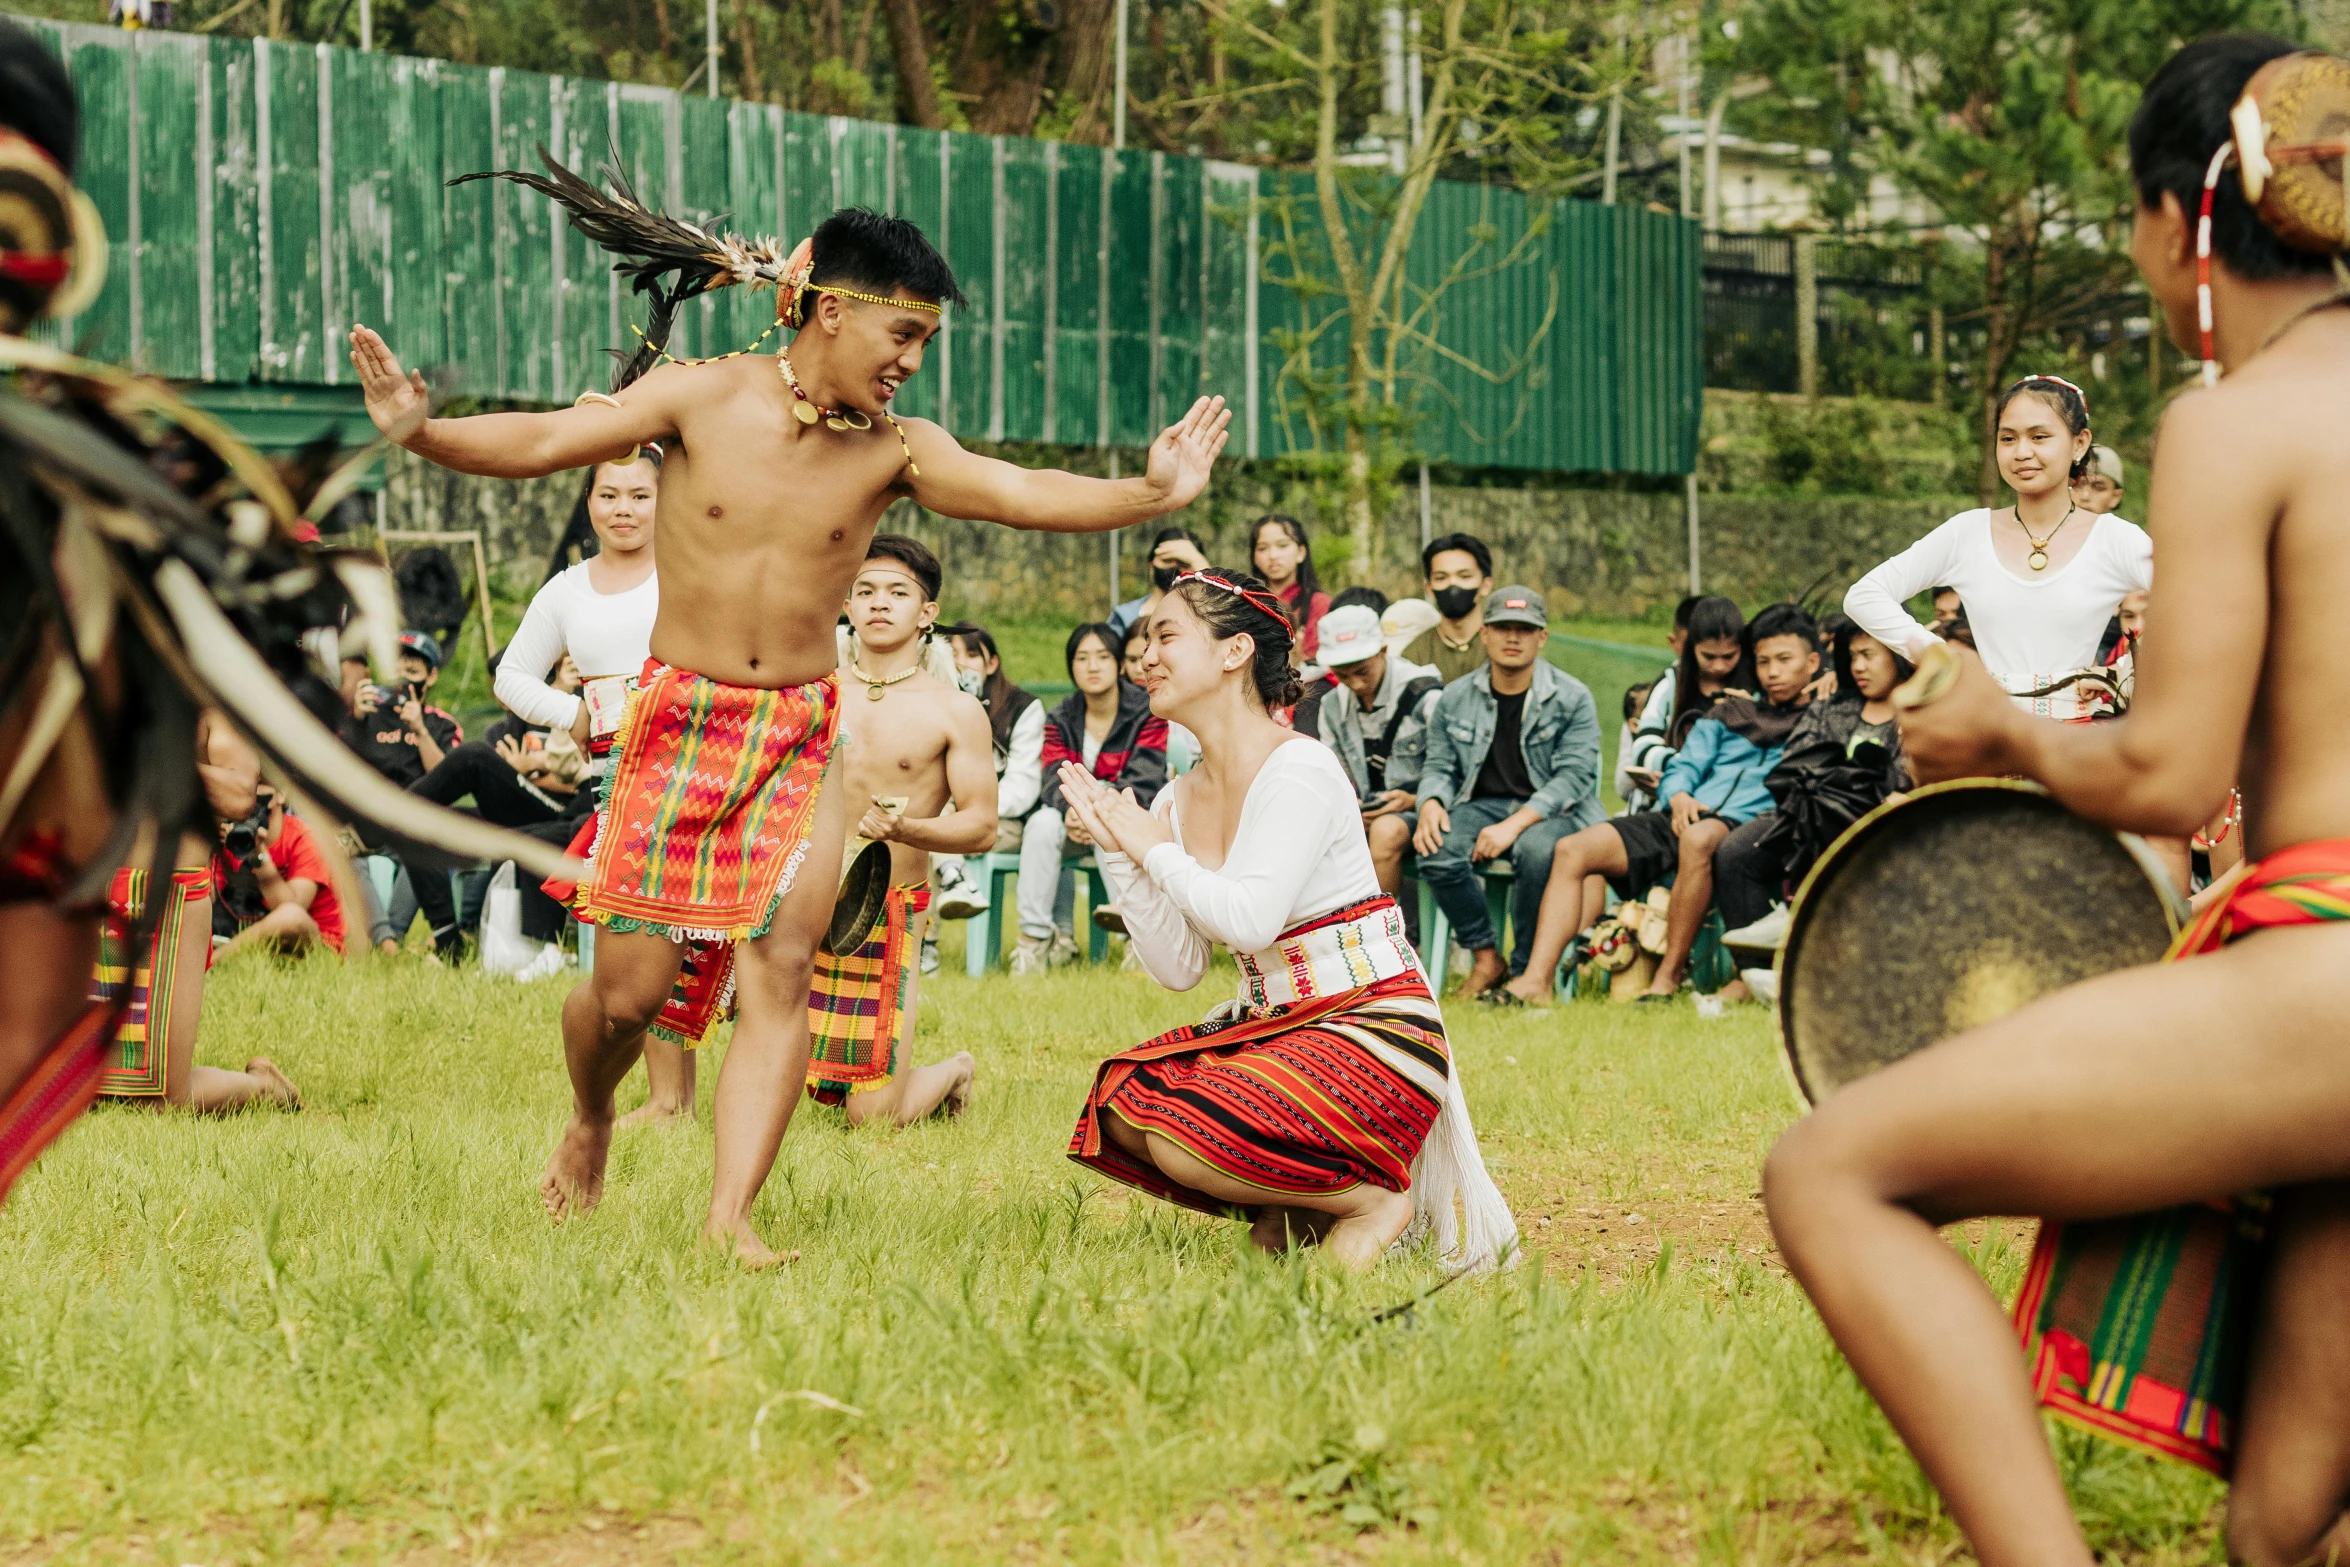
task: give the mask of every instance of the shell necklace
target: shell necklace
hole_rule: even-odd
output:
[[[887,676],[874,676],[865,671],[859,662],[852,659],[850,665],[852,674],[866,685],[868,700],[876,702],[882,700],[885,689],[903,681],[920,671],[921,665],[918,663],[896,674]]]
[[[793,395],[793,413],[803,426],[814,426],[820,417],[828,428],[836,432],[865,431],[872,429],[872,420],[860,410],[850,409],[845,412],[818,404],[809,396],[798,381],[787,351],[778,351],[776,358],[780,373]],[[899,439],[907,470],[912,477],[920,478],[920,473],[902,427],[892,414],[885,408],[882,415]]]
[[[2015,513],[2019,530],[2024,532],[2030,547],[2026,565],[2035,573],[2047,570],[2050,562],[2049,547],[2077,508],[2069,503],[2067,511],[2044,538],[2034,538],[2030,528],[2023,520],[2019,505]]]

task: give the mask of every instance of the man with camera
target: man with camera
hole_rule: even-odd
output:
[[[340,730],[345,744],[385,778],[403,789],[413,788],[464,740],[462,728],[451,715],[427,701],[440,675],[443,654],[436,640],[424,631],[408,630],[399,637],[398,684],[390,689],[361,679],[352,695],[352,711]],[[393,893],[389,919],[373,933],[380,942],[398,943],[417,910],[423,913],[431,927],[437,951],[451,953],[461,941],[455,899],[445,871],[405,866],[411,893]],[[363,823],[355,826],[361,845],[368,855],[397,856],[379,830]]]

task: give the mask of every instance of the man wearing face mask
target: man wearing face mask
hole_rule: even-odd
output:
[[[1207,570],[1208,563],[1199,540],[1186,528],[1171,525],[1160,528],[1154,536],[1146,564],[1152,589],[1142,597],[1115,606],[1107,622],[1122,640],[1134,624],[1147,618],[1179,575],[1186,571]]]
[[[1428,599],[1440,618],[1405,646],[1401,655],[1410,662],[1434,667],[1447,685],[1485,664],[1482,609],[1485,598],[1493,591],[1491,550],[1483,540],[1461,532],[1437,537],[1424,546],[1421,556],[1428,585]]]

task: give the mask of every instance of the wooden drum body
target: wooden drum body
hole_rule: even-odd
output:
[[[1860,1076],[2087,978],[2160,960],[2185,913],[2165,873],[2137,837],[2101,828],[2073,814],[2036,784],[1976,778],[1926,786],[1861,818],[1819,859],[1797,895],[1780,960],[1779,1023],[1785,1055],[1798,1094],[1810,1105]]]

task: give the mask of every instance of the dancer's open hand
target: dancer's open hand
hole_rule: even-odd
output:
[[[1183,417],[1163,431],[1149,449],[1145,477],[1163,493],[1162,511],[1172,511],[1187,505],[1204,490],[1215,459],[1226,443],[1231,414],[1222,396],[1200,397]]]
[[[404,370],[381,335],[363,325],[354,325],[350,334],[350,360],[358,376],[369,416],[381,433],[396,444],[402,444],[420,429],[429,415],[430,391],[420,370]]]

